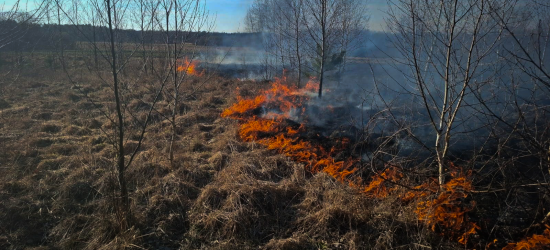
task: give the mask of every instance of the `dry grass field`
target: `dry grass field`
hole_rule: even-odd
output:
[[[132,210],[137,225],[127,231],[119,233],[113,208],[115,177],[114,151],[104,131],[110,131],[112,124],[82,93],[92,97],[101,108],[111,105],[110,86],[95,81],[83,67],[76,69],[79,85],[71,84],[62,70],[54,70],[44,65],[44,58],[36,57],[31,68],[21,67],[18,72],[11,72],[2,82],[0,120],[0,249],[120,249],[124,248],[169,249],[255,249],[259,247],[269,249],[346,249],[385,248],[391,245],[420,240],[407,239],[423,229],[403,209],[388,210],[391,200],[376,204],[355,190],[339,183],[324,173],[310,174],[303,166],[258,144],[242,142],[237,136],[237,121],[220,117],[221,112],[235,101],[237,86],[243,96],[255,94],[267,84],[260,82],[231,80],[213,77],[193,95],[184,100],[177,118],[180,137],[177,142],[176,167],[172,169],[167,159],[167,146],[170,126],[160,115],[168,110],[167,103],[162,101],[157,104],[158,111],[147,131],[144,143],[135,162],[128,170]],[[147,103],[134,100],[127,105],[139,115],[146,111]],[[133,95],[151,99],[144,88],[134,91]],[[135,86],[145,85],[149,79],[143,76]],[[196,83],[197,79],[190,79],[186,84]],[[126,141],[129,146],[136,141]]]
[[[170,104],[162,98],[156,105],[143,144],[134,162],[127,171],[133,222],[132,228],[122,231],[117,226],[117,214],[115,210],[117,182],[116,177],[115,151],[110,140],[114,125],[101,110],[112,110],[111,86],[100,81],[87,70],[81,58],[76,57],[71,61],[74,84],[69,81],[64,70],[47,67],[47,58],[36,56],[30,61],[10,73],[6,67],[0,85],[0,249],[398,249],[446,249],[492,247],[473,236],[470,245],[462,245],[442,231],[435,232],[420,220],[415,202],[403,202],[404,188],[378,199],[342,183],[323,171],[312,173],[304,165],[255,142],[243,142],[239,136],[239,121],[220,117],[222,111],[237,102],[237,95],[248,98],[269,87],[269,83],[222,78],[215,75],[188,78],[182,86],[185,96],[177,110],[177,141],[175,149],[175,165],[171,165],[168,159],[168,147],[171,127],[164,117],[170,115]],[[124,73],[132,84],[127,84],[126,107],[137,117],[145,116],[153,97],[147,86],[155,82],[154,76],[137,74],[130,68]],[[137,147],[138,124],[132,125],[132,119],[126,117],[129,125],[126,147],[131,149]],[[188,90],[204,83],[193,92]]]

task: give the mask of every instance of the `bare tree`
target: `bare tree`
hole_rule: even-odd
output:
[[[303,0],[285,0],[282,5],[276,5],[279,6],[279,13],[281,13],[284,18],[285,23],[287,23],[286,28],[281,30],[286,38],[288,38],[290,45],[289,52],[290,64],[293,68],[297,68],[297,86],[300,87],[302,81],[303,69],[303,38],[303,22],[302,18],[303,14],[303,9],[304,5]]]
[[[116,170],[119,196],[115,200],[115,206],[119,220],[120,228],[125,229],[132,224],[131,215],[129,193],[127,182],[126,171],[131,165],[139,151],[145,137],[145,133],[152,113],[165,85],[162,81],[152,89],[154,96],[153,101],[149,104],[149,108],[144,119],[137,118],[129,108],[128,104],[133,98],[130,92],[131,87],[145,68],[139,67],[138,77],[130,78],[122,74],[125,68],[133,62],[133,55],[142,47],[140,43],[136,44],[122,44],[120,33],[123,27],[129,23],[127,10],[131,9],[130,2],[126,2],[106,0],[91,0],[85,3],[78,2],[73,5],[71,10],[66,8],[57,0],[55,3],[59,12],[59,17],[64,16],[73,27],[77,35],[83,37],[91,48],[99,54],[103,62],[97,67],[89,67],[96,75],[99,80],[106,85],[111,86],[114,105],[113,110],[109,108],[104,108],[97,104],[97,100],[90,97],[84,92],[81,93],[113,124],[113,132],[102,130],[106,134],[116,151]],[[101,37],[107,41],[98,43],[95,36],[95,31],[91,32],[93,37],[89,37],[89,33],[82,29],[78,24],[83,22],[97,24],[101,29]],[[62,65],[70,81],[77,89],[81,89],[78,82],[73,76],[67,62],[69,58],[62,56]],[[130,148],[125,144],[130,137],[137,138],[137,146]],[[79,8],[88,8],[88,15],[73,15]],[[109,71],[110,77],[104,77],[103,71]],[[128,54],[123,52],[128,48],[132,51]],[[100,67],[107,64],[108,68]],[[150,24],[142,27],[152,27]],[[131,124],[138,124],[137,128]]]
[[[548,67],[549,59],[546,53],[550,46],[550,27],[548,13],[550,9],[550,4],[544,1],[533,0],[525,2],[511,1],[507,6],[490,6],[496,10],[492,16],[505,32],[505,38],[512,42],[502,47],[503,52],[500,56],[510,64],[513,75],[521,80],[509,90],[515,104],[513,109],[515,120],[511,120],[494,112],[490,113],[514,132],[519,134],[523,140],[547,161],[546,168],[550,174],[550,142],[547,138],[547,124],[539,122],[548,118],[547,98],[550,93],[550,71]],[[509,13],[513,13],[511,17]]]
[[[493,10],[489,5],[496,1],[486,0],[464,1],[453,0],[438,1],[425,1],[399,0],[393,1],[389,20],[390,30],[397,35],[393,42],[403,57],[402,63],[410,68],[412,83],[416,88],[417,100],[423,107],[426,118],[435,135],[433,148],[435,152],[438,169],[438,177],[440,186],[445,183],[445,170],[452,137],[457,131],[457,125],[472,117],[465,106],[476,105],[468,102],[472,89],[479,87],[483,83],[477,80],[481,73],[486,71],[482,66],[488,62],[498,40],[501,30],[496,23],[491,21],[491,14]]]
[[[318,95],[320,99],[322,96],[323,84],[326,64],[328,51],[331,46],[330,41],[336,34],[329,32],[336,28],[336,15],[337,15],[335,6],[337,1],[323,0],[306,0],[306,8],[309,14],[309,18],[304,18],[307,29],[310,36],[316,47],[317,53],[320,58],[319,63],[319,90]]]
[[[209,21],[208,14],[203,1],[199,0],[168,0],[159,2],[162,10],[163,19],[157,18],[158,27],[164,32],[165,46],[165,60],[168,64],[165,70],[160,70],[160,78],[170,78],[171,84],[171,88],[166,91],[165,95],[170,102],[171,110],[170,117],[167,118],[171,125],[171,133],[168,152],[170,164],[174,167],[174,158],[175,144],[178,134],[176,118],[180,114],[182,105],[182,84],[188,79],[189,75],[200,74],[199,72],[194,72],[191,68],[197,58],[197,46],[188,43],[193,40],[203,31],[212,29],[212,25]]]
[[[343,8],[341,20],[341,27],[342,33],[339,37],[341,38],[338,43],[339,53],[343,55],[349,51],[353,51],[359,48],[364,44],[366,36],[365,31],[370,17],[366,15],[367,9],[358,1],[343,1]],[[347,60],[343,60],[339,68],[339,72],[341,73],[345,72]]]
[[[283,1],[271,0],[255,0],[251,7],[249,9],[245,18],[246,30],[250,32],[261,33],[264,39],[262,41],[265,52],[263,61],[265,69],[264,76],[265,79],[270,79],[274,72],[281,72],[288,63],[288,58],[287,49],[288,41],[283,33],[288,31],[287,25],[289,25],[280,10],[287,10],[278,5],[283,4]]]
[[[267,52],[278,61],[277,66],[284,68],[288,65],[294,66],[297,70],[298,85],[300,83],[305,72],[305,68],[319,78],[320,85],[318,97],[322,97],[326,71],[335,69],[337,64],[341,64],[345,59],[345,54],[351,47],[352,42],[358,38],[361,31],[366,28],[367,17],[363,2],[352,0],[339,1],[333,0],[256,0],[248,12],[245,20],[249,31],[264,33]]]

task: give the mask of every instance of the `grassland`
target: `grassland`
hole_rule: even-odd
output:
[[[113,106],[111,86],[88,71],[83,57],[75,56],[71,62],[72,72],[66,72],[48,62],[48,55],[37,55],[15,68],[4,67],[1,73],[5,76],[0,85],[0,249],[301,249],[454,249],[464,247],[432,230],[418,220],[414,204],[401,203],[399,194],[380,199],[373,199],[321,172],[313,174],[305,170],[304,166],[253,142],[247,143],[239,140],[237,121],[220,117],[220,113],[236,101],[236,96],[251,97],[267,86],[267,82],[243,81],[222,78],[215,75],[188,78],[182,87],[185,96],[177,110],[177,141],[174,166],[169,163],[167,153],[171,127],[164,117],[170,115],[171,107],[165,99],[157,103],[143,144],[134,163],[127,171],[134,227],[124,231],[117,227],[116,198],[115,153],[111,141],[113,123],[108,119]],[[132,84],[127,84],[126,108],[138,117],[145,115],[154,96],[147,87],[156,81],[152,75],[137,74],[129,67],[125,73]],[[137,145],[137,123],[134,128],[130,125],[126,146],[131,148]],[[188,91],[203,81],[207,81],[193,92]],[[74,82],[68,80],[67,73],[72,74]]]

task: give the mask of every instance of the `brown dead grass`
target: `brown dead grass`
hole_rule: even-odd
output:
[[[3,87],[9,95],[0,97],[8,103],[0,111],[1,126],[0,161],[0,249],[38,248],[49,249],[121,249],[134,248],[157,249],[164,247],[170,249],[353,249],[422,248],[409,242],[431,245],[434,241],[425,238],[426,233],[416,222],[411,208],[392,204],[397,198],[383,202],[370,200],[356,190],[341,184],[323,173],[311,174],[304,167],[255,143],[244,143],[238,139],[236,121],[220,118],[221,111],[235,101],[237,85],[241,95],[257,93],[266,83],[247,81],[242,82],[214,77],[195,93],[186,97],[176,116],[177,135],[174,167],[168,163],[167,153],[170,124],[161,117],[172,113],[166,100],[158,103],[145,139],[132,166],[127,170],[134,227],[121,232],[113,205],[117,202],[114,151],[110,140],[113,124],[82,96],[80,90],[97,100],[98,107],[111,108],[110,89],[92,76],[81,75],[82,86],[74,87],[67,83],[62,73],[40,68]],[[151,95],[139,87],[128,107],[140,117],[147,111]],[[137,147],[136,133],[130,131],[126,143],[130,152]],[[153,81],[144,77],[138,83]],[[183,86],[184,93],[190,87]]]

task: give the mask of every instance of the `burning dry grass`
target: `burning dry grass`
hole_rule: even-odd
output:
[[[473,190],[471,179],[471,172],[464,173],[461,168],[455,166],[450,163],[451,173],[451,180],[441,186],[434,179],[416,187],[411,191],[408,192],[402,197],[405,202],[416,200],[417,204],[416,213],[419,220],[427,224],[433,232],[437,232],[450,238],[457,239],[460,244],[467,245],[470,237],[476,235],[477,231],[481,229],[478,225],[470,220],[467,213],[473,210],[476,202],[472,201],[467,205],[464,199],[468,198],[469,192]]]
[[[304,123],[298,127],[285,125],[284,121],[297,114],[302,117],[310,94],[317,88],[315,83],[310,81],[303,90],[285,84],[286,78],[282,77],[273,82],[270,89],[266,90],[261,94],[251,99],[244,99],[238,95],[238,102],[223,112],[221,117],[231,117],[242,121],[239,134],[244,141],[254,141],[265,146],[269,149],[276,150],[298,162],[305,163],[307,168],[315,172],[322,171],[341,181],[356,185],[353,180],[346,179],[355,171],[352,167],[354,160],[350,159],[342,161],[336,160],[333,156],[334,148],[327,149],[320,145],[316,145],[299,137],[304,130]],[[259,109],[268,110],[263,114],[258,114]],[[340,140],[341,144],[346,142],[345,138]]]
[[[547,227],[544,231],[542,235],[538,235],[536,234],[529,237],[517,243],[510,243],[502,250],[517,250],[540,249],[547,249],[550,245],[550,226],[545,226]]]
[[[158,116],[152,120],[143,145],[127,173],[131,194],[131,207],[135,226],[125,232],[120,229],[113,205],[117,202],[114,153],[110,140],[111,122],[99,112],[76,90],[71,88],[56,72],[44,71],[21,77],[17,83],[4,86],[11,96],[1,97],[11,105],[0,110],[0,175],[0,249],[38,248],[47,249],[121,249],[125,248],[172,249],[418,249],[429,247],[443,249],[474,246],[473,241],[477,229],[469,215],[471,209],[469,173],[457,171],[442,191],[430,181],[412,190],[394,184],[414,186],[403,168],[388,164],[382,166],[377,174],[368,175],[354,169],[362,167],[348,152],[354,142],[344,138],[322,137],[308,129],[306,116],[301,125],[289,119],[303,114],[303,109],[315,88],[312,81],[304,91],[287,86],[282,78],[275,86],[257,82],[213,78],[178,107],[175,164],[171,165],[166,157],[170,126],[162,117],[171,113],[167,101],[157,103]],[[111,107],[110,89],[87,76],[81,77],[88,80],[85,92],[97,100],[97,104],[104,108]],[[151,97],[145,88],[136,87],[134,99],[126,106],[140,117],[148,110]],[[508,247],[519,249],[547,244],[548,231],[540,235],[536,234]],[[127,146],[136,147],[135,133],[130,132]],[[456,242],[466,233],[471,232],[464,240],[465,246]],[[238,95],[227,96],[238,85]],[[237,119],[220,118],[220,114]],[[155,80],[143,78],[141,83]],[[228,103],[235,104],[224,111]]]
[[[305,168],[313,173],[324,172],[338,181],[356,189],[368,197],[376,199],[383,199],[399,189],[399,183],[404,176],[398,167],[388,166],[382,172],[375,174],[369,182],[364,181],[354,174],[358,160],[351,158],[339,161],[334,158],[334,153],[344,150],[349,142],[348,138],[338,138],[340,146],[333,146],[327,149],[322,145],[303,136],[303,132],[307,129],[307,117],[303,118],[309,97],[307,92],[316,89],[314,83],[310,82],[307,89],[300,90],[287,85],[284,77],[273,82],[270,88],[251,98],[243,98],[238,96],[237,103],[222,112],[222,117],[230,117],[241,121],[239,135],[242,140],[250,142],[258,143],[287,156],[299,163],[305,164]],[[471,174],[462,173],[461,169],[452,165],[451,180],[440,187],[437,183],[431,180],[405,194],[403,200],[407,202],[414,199],[417,203],[416,213],[419,221],[423,222],[433,231],[457,240],[463,245],[467,245],[470,237],[476,234],[480,227],[469,220],[467,213],[476,205],[473,201],[467,206],[463,201],[472,189]],[[330,224],[335,224],[330,220],[347,221],[351,223],[364,223],[368,221],[356,218],[352,220],[347,217],[345,210],[357,204],[353,202],[342,207],[331,207],[324,210],[325,218],[319,214],[310,212],[301,219],[307,225],[307,221],[316,221],[317,228],[326,232],[326,225],[321,224],[325,219]],[[288,125],[287,119],[296,119],[305,121],[298,125]],[[368,207],[354,209],[360,211]]]
[[[193,59],[185,58],[182,60],[178,60],[176,70],[179,72],[185,72],[187,75],[192,76],[202,76],[204,75],[204,71],[198,71],[197,66],[199,65],[200,61],[196,59]]]

